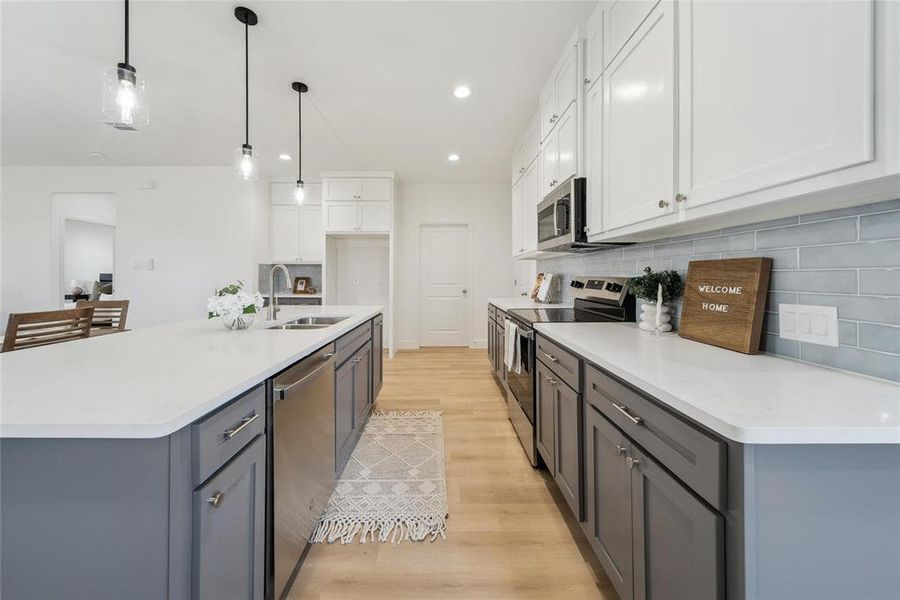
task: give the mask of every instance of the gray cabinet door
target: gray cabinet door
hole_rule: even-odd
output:
[[[631,473],[625,461],[625,454],[628,449],[628,440],[589,404],[584,409],[585,505],[585,522],[583,526],[595,552],[622,600],[633,600],[633,579]]]
[[[383,385],[383,319],[377,317],[373,325],[372,350],[372,374],[373,386],[372,403],[375,400]]]
[[[580,410],[581,396],[561,382],[554,386],[556,391],[554,417],[554,436],[556,443],[555,454],[556,458],[555,481],[577,520],[582,521],[581,466],[582,444]]]
[[[194,531],[193,536],[193,597],[200,600],[217,600],[222,598],[263,600],[265,571],[264,567],[265,549],[265,485],[266,469],[265,436],[261,435],[201,487],[193,492]]]
[[[552,377],[552,372],[538,361],[535,379],[535,397],[536,407],[535,422],[536,444],[540,454],[552,475],[556,476],[556,465],[555,450],[556,446],[554,433],[555,401],[556,390],[553,382],[557,381]]]
[[[339,475],[344,466],[352,448],[355,415],[354,406],[354,365],[352,358],[335,371],[335,433],[336,471]]]
[[[493,320],[489,316],[487,323],[487,349],[488,357],[492,370],[494,370],[495,361],[494,354],[494,337],[495,325]]]
[[[371,355],[371,345],[368,343],[359,350],[356,356],[353,360],[355,362],[354,385],[354,400],[355,412],[354,431],[358,434],[364,422],[372,403],[372,385],[370,365]]]
[[[648,455],[631,448],[632,467],[632,509],[634,572],[634,599],[641,600],[652,598],[665,598],[673,600],[719,599],[724,597],[723,556],[724,519],[670,475]]]

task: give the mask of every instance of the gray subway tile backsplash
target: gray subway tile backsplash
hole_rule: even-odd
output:
[[[685,275],[689,263],[694,260],[764,256],[772,258],[773,262],[761,347],[765,352],[900,382],[900,203],[899,199],[891,201],[779,219],[676,238],[668,238],[586,255],[569,255],[538,260],[538,270],[561,274],[562,300],[571,300],[567,285],[573,275],[639,275],[647,265],[655,270],[674,269]],[[793,303],[838,306],[840,347],[834,348],[778,338],[778,304]],[[681,303],[675,303],[675,315],[680,315]]]

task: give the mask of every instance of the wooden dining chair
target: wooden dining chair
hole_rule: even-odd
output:
[[[1,351],[6,352],[69,341],[89,337],[94,311],[92,307],[25,313],[10,313]]]
[[[120,332],[125,330],[129,304],[129,300],[81,300],[76,303],[76,308],[93,308],[93,319],[91,333],[92,336],[102,335]]]

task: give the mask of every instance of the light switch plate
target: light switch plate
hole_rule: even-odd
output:
[[[142,259],[134,259],[132,265],[132,270],[145,270],[149,271],[154,269],[154,258],[144,258]]]
[[[835,347],[839,346],[837,306],[828,306],[789,304],[779,304],[779,334],[781,338]]]

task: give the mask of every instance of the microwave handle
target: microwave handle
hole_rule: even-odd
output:
[[[557,203],[554,203],[553,207],[554,227],[554,235],[557,236],[560,234],[559,223],[558,225],[559,208]]]

